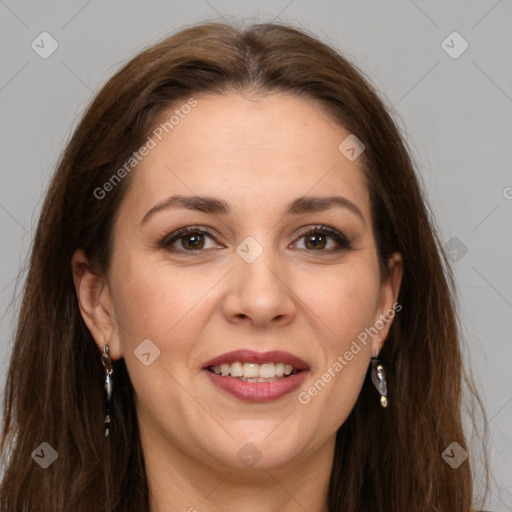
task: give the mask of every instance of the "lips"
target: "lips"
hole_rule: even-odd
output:
[[[240,400],[248,402],[269,402],[279,399],[295,390],[307,376],[309,368],[306,362],[297,356],[283,351],[275,351],[259,352],[247,349],[243,349],[223,354],[204,363],[203,371],[213,385]],[[255,378],[235,377],[231,375],[233,369],[243,367],[244,373],[252,367],[269,370],[265,367],[275,368],[277,373],[278,366],[286,368],[284,374],[270,378]],[[239,375],[239,371],[235,371],[235,375]],[[223,372],[219,372],[222,367]]]

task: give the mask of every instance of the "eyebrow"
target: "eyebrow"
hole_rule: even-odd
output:
[[[161,201],[151,208],[143,217],[140,224],[142,225],[148,222],[151,217],[158,212],[171,209],[186,209],[203,212],[208,214],[225,215],[229,215],[232,211],[230,203],[221,199],[209,196],[190,196],[174,195]],[[320,196],[301,197],[294,200],[285,207],[285,215],[300,215],[308,213],[313,213],[325,211],[335,207],[347,209],[358,216],[364,224],[365,220],[361,210],[352,202],[346,198],[338,195],[324,197]]]

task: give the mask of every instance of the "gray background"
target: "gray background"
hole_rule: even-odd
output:
[[[0,308],[1,316],[0,376],[5,376],[12,339],[13,322],[19,298],[15,276],[23,272],[45,188],[59,154],[85,105],[118,67],[140,49],[187,25],[206,19],[292,22],[316,33],[323,40],[341,50],[367,74],[391,109],[413,151],[443,242],[448,244],[459,284],[461,318],[473,372],[486,404],[490,434],[489,447],[494,478],[486,509],[496,511],[512,511],[512,390],[510,333],[512,329],[512,187],[511,158],[512,126],[512,2],[508,0],[450,2],[434,1],[318,1],[294,0],[265,1],[191,0],[186,2],[98,1],[47,2],[0,0],[0,46],[2,50],[0,71],[1,145],[0,227]],[[60,46],[48,59],[42,59],[30,46],[43,30],[49,32]],[[455,30],[470,44],[467,50],[455,59],[448,55],[440,44]],[[446,42],[456,50],[461,48],[459,39]],[[469,438],[475,434],[468,426]]]

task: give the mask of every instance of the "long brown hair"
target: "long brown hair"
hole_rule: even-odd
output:
[[[469,460],[453,470],[440,455],[454,441],[469,451],[461,423],[461,399],[465,379],[454,303],[453,280],[434,230],[408,150],[388,110],[363,75],[340,54],[302,30],[277,24],[260,24],[246,28],[206,22],[180,32],[147,49],[131,60],[101,89],[87,109],[61,157],[46,196],[33,245],[6,386],[2,446],[6,464],[1,490],[1,511],[65,512],[149,510],[149,493],[130,380],[123,359],[116,361],[110,438],[104,436],[103,370],[98,349],[80,314],[71,271],[71,255],[80,247],[103,273],[109,270],[113,219],[131,181],[129,174],[112,188],[104,200],[96,193],[145,141],[160,115],[178,102],[203,92],[222,93],[232,89],[257,93],[286,92],[318,100],[337,121],[365,144],[364,169],[370,191],[376,241],[384,272],[388,255],[398,250],[404,257],[404,274],[398,301],[401,305],[381,354],[387,373],[390,407],[382,411],[375,390],[367,378],[353,411],[338,431],[327,501],[329,511],[419,511],[468,512],[471,508],[473,490]],[[58,452],[58,460],[43,471],[30,455],[44,441]]]

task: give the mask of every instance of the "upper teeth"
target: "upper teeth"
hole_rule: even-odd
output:
[[[211,367],[216,374],[226,376],[250,378],[264,378],[283,377],[283,375],[289,375],[298,371],[292,365],[281,363],[263,363],[265,364],[233,362],[234,363],[217,365]]]

